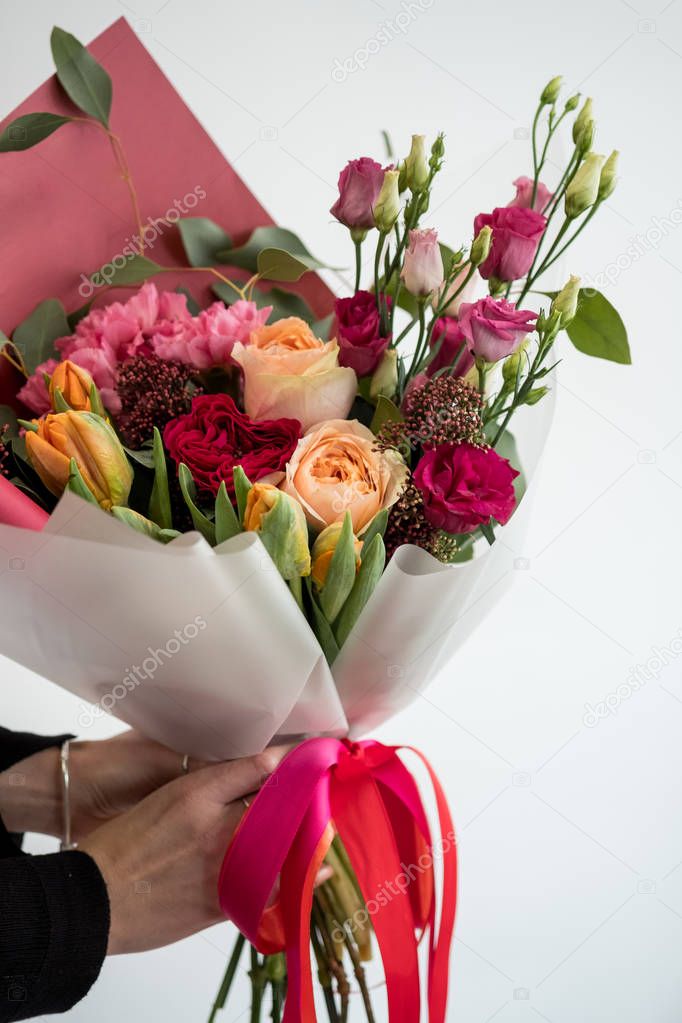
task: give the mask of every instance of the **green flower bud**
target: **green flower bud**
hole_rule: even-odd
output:
[[[528,346],[528,339],[526,338],[517,350],[510,355],[502,364],[502,369],[503,379],[506,386],[505,390],[511,390],[515,387],[521,363],[526,360],[525,352]]]
[[[373,210],[374,221],[378,230],[384,234],[390,232],[398,218],[401,207],[399,191],[399,170],[390,169],[384,172],[383,183]]]
[[[585,159],[572,178],[568,185],[565,195],[565,213],[567,218],[574,219],[590,207],[597,201],[602,168],[605,158],[601,155],[593,153],[588,153]]]
[[[473,266],[479,267],[488,257],[490,251],[492,240],[492,228],[489,226],[484,226],[479,232],[472,244],[470,254],[470,260]]]
[[[554,299],[551,306],[551,313],[554,314],[558,313],[560,317],[560,327],[566,327],[576,315],[579,300],[580,278],[572,275],[564,286]]]
[[[370,386],[370,397],[376,401],[381,395],[391,399],[397,392],[398,381],[397,350],[388,348],[384,353],[371,379]]]
[[[432,173],[436,173],[441,167],[444,155],[444,137],[443,133],[439,133],[432,145],[431,152],[431,156],[429,162],[429,167]]]
[[[614,150],[607,159],[602,168],[599,184],[598,195],[598,200],[601,202],[610,196],[613,192],[617,183],[616,171],[619,152]]]
[[[398,166],[399,176],[398,183],[399,191],[401,194],[406,191],[407,187],[407,177],[406,164],[405,160],[401,160]]]
[[[580,93],[576,93],[567,100],[565,104],[565,111],[571,112],[577,108],[580,97]]]
[[[550,80],[541,93],[540,102],[544,105],[553,105],[556,101],[562,85],[562,76],[556,76]]]
[[[407,184],[412,192],[419,192],[425,187],[429,177],[429,169],[425,145],[425,136],[414,134],[412,138],[411,150],[405,162]]]
[[[572,133],[572,137],[575,144],[580,148],[589,148],[589,146],[583,147],[580,141],[587,126],[592,123],[592,131],[594,126],[592,110],[592,100],[589,96],[585,101],[573,124]]]

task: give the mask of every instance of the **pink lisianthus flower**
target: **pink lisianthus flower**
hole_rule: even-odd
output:
[[[50,376],[58,364],[57,360],[49,359],[38,366],[19,391],[17,395],[19,400],[38,416],[42,415],[50,411],[51,403],[45,378],[45,374]]]
[[[475,303],[463,303],[460,309],[459,324],[462,334],[466,339],[469,350],[475,357],[480,358],[489,363],[494,363],[511,355],[520,345],[524,337],[533,330],[537,314],[529,310],[517,310],[513,304],[504,299],[495,299],[487,296]]]
[[[414,229],[409,231],[409,243],[406,251],[400,277],[407,290],[416,297],[427,297],[442,286],[444,278],[444,268],[436,229]]]
[[[507,208],[514,207],[531,209],[542,214],[553,198],[553,194],[543,182],[538,182],[536,191],[535,202],[532,201],[533,187],[533,179],[526,176],[520,176],[512,182],[516,189],[516,196],[507,204]]]
[[[474,237],[485,226],[492,227],[492,244],[488,257],[479,269],[481,276],[486,279],[493,277],[502,282],[510,282],[525,276],[532,264],[547,223],[545,217],[531,209],[510,206],[495,208],[491,214],[479,214],[474,221]]]

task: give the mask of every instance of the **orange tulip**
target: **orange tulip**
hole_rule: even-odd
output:
[[[90,394],[93,384],[93,380],[89,373],[81,367],[66,359],[57,365],[50,379],[49,391],[52,407],[55,408],[55,400],[58,389],[69,406],[76,411],[92,411]]]
[[[332,559],[343,528],[343,521],[338,521],[323,529],[315,540],[312,550],[312,579],[319,590],[324,586]],[[354,537],[354,546],[356,562],[356,571],[359,570],[361,564],[360,555],[363,545],[362,541]]]
[[[75,460],[84,482],[102,508],[109,511],[113,505],[125,505],[133,482],[133,472],[115,432],[105,420],[90,412],[69,411],[61,413],[49,414],[37,422],[37,431],[27,431],[26,438],[27,453],[33,467],[49,491],[60,497],[69,483],[71,458]]]

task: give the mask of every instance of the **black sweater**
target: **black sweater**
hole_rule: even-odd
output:
[[[106,952],[109,928],[109,905],[105,883],[94,860],[84,852],[72,851],[36,856],[25,855],[4,827],[0,818],[0,1023],[5,1023],[68,1010],[85,995],[97,977]],[[60,744],[68,736],[44,737],[0,729],[0,771],[39,750]]]

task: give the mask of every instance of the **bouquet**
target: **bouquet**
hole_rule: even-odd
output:
[[[5,339],[1,353],[11,402],[0,411],[0,538],[17,571],[3,573],[2,652],[84,697],[82,723],[109,711],[184,752],[215,758],[255,753],[276,737],[306,739],[279,770],[275,794],[288,794],[297,829],[263,838],[273,823],[271,782],[262,789],[226,857],[222,905],[242,929],[210,1018],[224,1005],[247,938],[251,941],[252,1020],[259,1020],[267,990],[273,1019],[312,1018],[309,940],[331,1023],[347,1020],[353,976],[369,1021],[375,1017],[364,969],[375,933],[382,954],[391,1020],[418,1018],[416,934],[430,934],[429,1018],[444,1019],[448,952],[454,914],[454,838],[445,800],[435,778],[443,860],[440,923],[436,930],[435,844],[413,782],[391,748],[355,740],[414,698],[451,653],[458,618],[481,597],[481,581],[501,530],[518,512],[535,460],[514,435],[548,398],[562,332],[585,354],[628,363],[625,327],[606,299],[571,276],[559,289],[544,284],[546,276],[616,187],[616,155],[594,154],[592,103],[575,95],[560,104],[558,77],[543,88],[533,122],[531,174],[516,179],[512,201],[475,216],[464,245],[446,245],[428,223],[430,199],[446,155],[445,137],[415,135],[404,159],[353,158],[341,172],[332,216],[347,229],[354,254],[354,287],[319,320],[296,285],[303,276],[324,267],[291,230],[260,225],[239,244],[208,217],[178,217],[174,229],[186,253],[185,280],[199,274],[213,282],[213,301],[201,304],[185,284],[172,291],[162,284],[172,268],[155,261],[151,222],[144,223],[123,142],[110,128],[112,85],[107,71],[73,36],[56,28],[51,39],[58,80],[73,108],[71,113],[33,112],[12,120],[0,135],[0,153],[23,151],[84,120],[106,135],[128,194],[136,232],[126,252],[84,277],[89,300],[68,313],[58,297],[46,297]],[[574,146],[556,184],[543,181],[552,140],[569,123]],[[393,898],[373,897],[396,863],[408,879]],[[325,858],[333,875],[312,895],[314,873]],[[274,907],[267,903],[279,876],[280,896]],[[412,877],[404,864],[423,862],[429,862]]]

